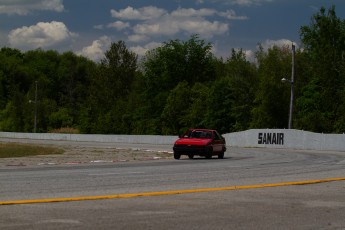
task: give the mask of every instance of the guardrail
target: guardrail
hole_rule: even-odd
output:
[[[345,134],[323,134],[291,129],[253,129],[245,131],[223,134],[223,135],[226,140],[227,146],[242,147],[254,147],[277,148],[286,148],[297,149],[316,150],[339,151],[345,151]],[[177,140],[177,136],[147,135],[111,135],[89,134],[65,134],[43,133],[24,133],[4,132],[0,132],[0,138],[36,139],[41,140],[83,141],[87,142],[91,141],[100,142],[125,143],[142,144],[171,145]]]

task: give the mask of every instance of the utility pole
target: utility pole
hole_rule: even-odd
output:
[[[35,106],[35,110],[34,123],[34,133],[36,133],[37,125],[37,81],[35,81],[35,103],[34,101]]]
[[[292,42],[292,68],[291,79],[290,84],[291,82],[291,88],[290,103],[289,116],[288,129],[291,129],[292,127],[292,119],[293,113],[294,95],[294,86],[295,68],[295,46]]]
[[[34,110],[34,133],[36,133],[37,127],[37,95],[38,85],[37,87],[38,81],[35,81],[35,97],[34,101],[30,100],[29,101],[30,105],[32,103],[34,103],[34,107],[35,105]]]

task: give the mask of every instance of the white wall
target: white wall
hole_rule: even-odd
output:
[[[170,136],[148,135],[109,135],[87,134],[65,134],[43,133],[20,133],[4,132],[0,132],[0,138],[8,138],[29,139],[50,140],[73,141],[90,141],[103,142],[124,143],[147,144],[171,144],[179,138],[176,136]]]
[[[225,134],[223,135],[226,140],[227,146],[242,147],[254,147],[277,148],[286,148],[299,149],[318,150],[345,151],[345,134],[322,134],[298,130],[280,129],[253,129],[245,131]],[[93,141],[102,142],[125,143],[143,144],[172,145],[177,140],[177,136],[142,135],[104,135],[82,134],[62,134],[40,133],[22,133],[0,132],[0,138],[38,139],[43,140],[54,140],[77,141]]]
[[[316,133],[305,131],[289,129],[252,129],[250,130],[226,134],[223,135],[227,142],[227,145],[231,146],[242,147],[255,147],[278,148],[287,148],[298,149],[319,150],[345,151],[345,134],[324,134]],[[274,133],[276,137],[283,135],[283,143],[280,141],[272,141]],[[268,135],[272,136],[271,137],[270,141],[267,139]],[[266,141],[263,141],[264,137],[266,137]]]

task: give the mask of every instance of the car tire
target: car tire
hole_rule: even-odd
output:
[[[213,154],[213,148],[211,147],[210,146],[206,155],[207,160],[208,159],[211,159]]]
[[[189,159],[193,159],[194,158],[194,154],[188,154]]]
[[[224,157],[224,152],[222,152],[218,154],[218,159],[223,159]]]
[[[174,159],[180,159],[181,155],[182,154],[176,153],[174,153]]]

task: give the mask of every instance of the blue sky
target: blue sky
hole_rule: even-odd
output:
[[[141,56],[148,50],[156,47],[172,39],[188,40],[192,34],[198,34],[203,39],[213,44],[213,51],[216,56],[229,57],[232,48],[244,50],[250,57],[255,51],[259,42],[266,48],[274,44],[279,45],[295,43],[300,47],[299,32],[300,27],[310,24],[312,16],[323,6],[328,9],[334,4],[338,18],[345,19],[345,0],[159,0],[52,0],[0,0],[0,47],[13,47],[24,51],[40,48],[45,50],[52,49],[60,52],[71,51],[97,61],[101,59],[105,51],[109,49],[111,42],[125,41],[128,48]]]

